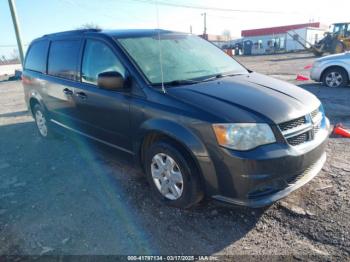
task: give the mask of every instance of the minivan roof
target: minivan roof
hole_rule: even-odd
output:
[[[51,34],[47,34],[42,37],[43,38],[59,37],[62,36],[62,37],[69,36],[76,36],[84,34],[91,33],[107,35],[113,37],[120,38],[124,38],[128,37],[129,38],[136,37],[149,36],[153,36],[159,33],[161,34],[170,33],[180,33],[178,32],[173,31],[158,29],[129,29],[111,30],[89,29],[80,29],[82,30],[77,30],[65,31]]]

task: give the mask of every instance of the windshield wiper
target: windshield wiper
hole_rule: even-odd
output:
[[[220,78],[229,77],[233,76],[242,75],[242,73],[229,73],[227,74],[218,74],[214,76],[207,78],[201,81],[201,82],[205,82],[215,80]]]
[[[196,84],[204,82],[210,81],[221,78],[226,77],[233,76],[242,75],[242,73],[229,73],[227,74],[218,74],[214,76],[201,80],[193,80],[189,79],[185,80],[175,80],[168,82],[164,82],[164,86],[174,86],[189,85]],[[154,83],[156,84],[152,84],[152,86],[162,86],[162,83]]]
[[[188,85],[200,83],[202,81],[190,80],[172,80],[174,81],[166,82],[165,81],[164,86],[175,86]],[[157,83],[155,84],[151,84],[154,86],[162,86],[162,83]]]

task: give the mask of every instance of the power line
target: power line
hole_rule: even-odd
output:
[[[103,12],[103,13],[98,11],[102,11],[91,6],[85,4],[75,2],[71,0],[59,0],[63,3],[69,4],[69,5],[84,9],[88,11],[96,13],[96,12],[100,13],[98,14],[107,18],[118,19],[120,19],[120,16],[122,15],[130,17],[130,16],[134,17],[132,19],[136,20],[143,23],[146,21],[142,19],[139,18],[141,17],[136,16],[129,12],[131,11],[129,10],[124,9],[122,14],[119,14],[119,16],[112,15],[108,13]],[[122,9],[120,6],[117,8]]]
[[[213,7],[201,5],[180,4],[167,2],[162,1],[158,1],[158,5],[168,6],[180,8],[196,9],[203,10],[215,11],[226,12],[234,12],[255,13],[276,14],[296,14],[296,12],[290,12],[276,11],[256,10],[235,9],[227,8]],[[154,0],[128,0],[131,1],[138,2],[146,4],[154,4]]]
[[[226,19],[237,20],[237,17],[229,16],[223,16],[219,15],[207,14],[207,16],[219,18]]]

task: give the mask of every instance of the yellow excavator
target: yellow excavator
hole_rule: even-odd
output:
[[[309,43],[304,40],[304,42],[300,41],[300,36],[296,34],[292,35],[290,34],[291,37],[300,44],[307,50],[311,51],[317,56],[321,56],[325,53],[335,54],[344,52],[350,50],[350,22],[345,23],[338,23],[332,24],[330,32],[326,32],[323,38],[319,41],[314,44]],[[305,45],[305,42],[309,44],[310,48]]]

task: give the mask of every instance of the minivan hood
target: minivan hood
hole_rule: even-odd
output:
[[[168,88],[168,93],[183,101],[203,110],[227,122],[255,122],[280,123],[306,115],[320,106],[320,101],[311,93],[297,86],[256,73],[245,74],[231,77],[226,77],[218,80],[191,85]]]

